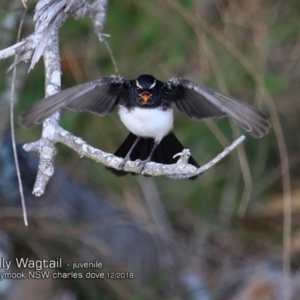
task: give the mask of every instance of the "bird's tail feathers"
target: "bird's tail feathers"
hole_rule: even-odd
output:
[[[173,132],[171,132],[163,138],[153,153],[151,161],[153,162],[165,164],[173,164],[177,162],[178,158],[173,158],[174,155],[181,152],[184,148],[176,137]],[[131,153],[130,158],[133,161],[138,160],[136,159],[144,160],[149,157],[150,152],[154,145],[154,139],[150,138],[141,138]],[[124,158],[131,148],[137,137],[136,135],[130,133],[125,140],[117,150],[114,155],[118,157]],[[129,173],[124,171],[114,169],[109,167],[105,167],[113,173],[118,176],[124,176]],[[200,167],[198,163],[191,157],[190,157],[188,162],[198,168]],[[189,178],[190,179],[195,179],[197,176]],[[136,173],[130,173],[133,175],[137,175]]]

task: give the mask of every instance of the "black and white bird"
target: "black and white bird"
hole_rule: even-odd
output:
[[[241,127],[252,134],[255,138],[260,138],[269,132],[271,125],[268,119],[259,110],[248,104],[204,86],[182,78],[172,78],[165,83],[150,75],[140,75],[136,80],[126,80],[122,76],[112,75],[112,76],[93,81],[69,88],[39,101],[31,108],[22,114],[21,123],[25,126],[42,123],[47,118],[60,109],[65,108],[75,111],[88,111],[103,116],[113,111],[114,107],[119,106],[119,115],[122,122],[130,132],[125,140],[115,153],[115,155],[124,159],[120,166],[121,170],[109,169],[115,174],[119,176],[128,174],[122,169],[127,161],[140,159],[141,171],[147,162],[151,161],[166,164],[176,163],[174,155],[181,152],[184,148],[173,133],[173,104],[189,118],[198,120],[207,118],[228,116]],[[191,156],[188,162],[198,168],[198,164]]]

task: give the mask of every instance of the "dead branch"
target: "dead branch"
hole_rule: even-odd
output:
[[[95,148],[86,143],[82,138],[74,136],[69,132],[65,130],[58,125],[52,125],[52,128],[49,124],[48,131],[42,133],[44,134],[42,139],[33,143],[25,144],[23,148],[27,151],[33,151],[44,154],[46,158],[45,163],[45,171],[49,177],[53,174],[54,167],[49,160],[54,158],[56,151],[49,142],[50,141],[54,144],[59,142],[67,146],[78,153],[82,157],[87,157],[105,165],[116,169],[120,169],[119,166],[123,159]],[[200,174],[207,170],[213,166],[226,156],[240,144],[244,141],[245,137],[243,134],[229,146],[224,149],[223,152],[218,155],[208,163],[198,169],[192,165],[188,164],[185,159],[180,158],[176,164],[167,165],[151,162],[147,163],[142,173],[143,175],[158,176],[166,176],[175,179],[182,179],[192,177]],[[124,167],[124,170],[129,172],[140,173],[139,161],[128,161]],[[36,196],[40,196],[44,191],[45,184],[41,180],[41,186],[37,185],[37,182],[33,192]],[[187,155],[184,150],[182,155]]]

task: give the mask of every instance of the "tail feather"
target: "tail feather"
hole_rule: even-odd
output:
[[[181,152],[184,148],[181,144],[176,137],[173,132],[172,132],[165,136],[162,140],[153,153],[151,161],[158,163],[167,164],[173,164],[177,162],[178,158],[173,158],[174,155]],[[150,138],[141,138],[135,147],[131,154],[130,159],[133,161],[138,159],[145,160],[149,155],[151,150],[154,145],[154,139]],[[125,140],[117,150],[114,155],[118,157],[124,158],[137,138],[138,137],[130,132]],[[111,172],[118,176],[124,176],[128,174],[128,172],[122,171],[107,167]],[[198,168],[200,167],[198,163],[191,157],[190,157],[188,162]],[[195,176],[188,179],[194,179],[198,177]],[[131,173],[132,175],[136,175],[135,173]]]

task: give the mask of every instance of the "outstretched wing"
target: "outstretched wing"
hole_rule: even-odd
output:
[[[130,87],[130,82],[125,80],[123,77],[114,75],[109,77],[96,80],[66,89],[62,91],[43,99],[35,104],[33,107],[23,113],[21,117],[21,125],[28,126],[40,123],[57,111],[62,108],[67,108],[74,111],[89,111],[98,114],[102,116],[110,113],[119,102],[126,97]]]
[[[163,88],[163,94],[166,102],[174,102],[177,107],[190,118],[195,119],[202,119],[214,117],[221,117],[228,116],[240,126],[244,129],[249,132],[255,137],[259,138],[268,133],[271,126],[271,124],[264,114],[254,107],[246,103],[229,96],[224,95],[212,89],[185,79],[177,78],[172,78],[167,81]]]

